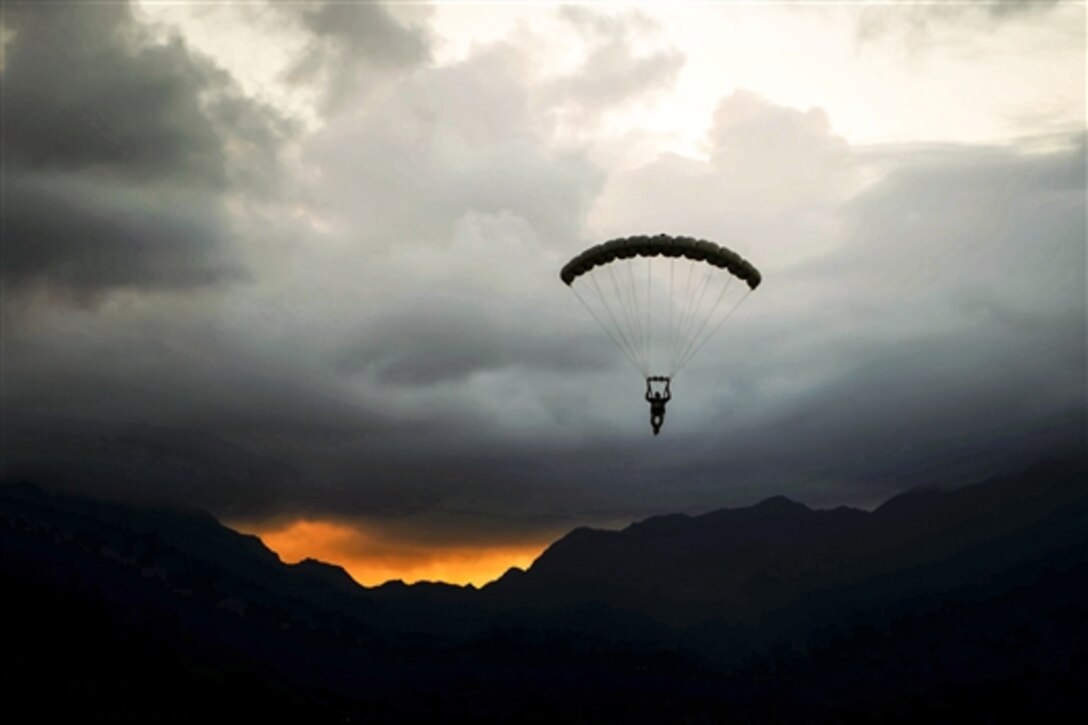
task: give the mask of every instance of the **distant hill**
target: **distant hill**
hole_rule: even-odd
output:
[[[898,496],[871,512],[845,508],[818,511],[777,496],[747,508],[655,517],[614,532],[579,528],[553,544],[525,571],[514,570],[482,589],[435,584],[359,587],[340,568],[314,561],[285,565],[255,537],[237,534],[203,513],[111,504],[52,494],[27,483],[0,486],[0,581],[10,607],[2,676],[14,701],[33,702],[41,715],[74,715],[116,721],[189,721],[204,716],[303,717],[312,722],[442,715],[447,718],[570,720],[721,718],[838,722],[908,712],[932,719],[1003,712],[1046,713],[1049,722],[1088,711],[1081,683],[1088,672],[1088,468],[1084,459],[1040,464],[1026,471],[953,490],[920,489]]]
[[[717,511],[696,517],[677,515],[652,518],[619,531],[577,529],[548,548],[522,576],[504,578],[484,590],[512,604],[539,609],[598,603],[612,612],[637,612],[672,627],[691,628],[694,623],[741,625],[763,636],[804,637],[815,622],[843,618],[881,622],[900,614],[914,613],[955,600],[983,599],[1033,579],[1042,568],[1065,568],[1088,557],[1088,476],[1082,460],[1042,464],[1019,474],[953,490],[919,489],[893,498],[871,513],[848,508],[813,510],[782,497],[770,498],[750,508]]]

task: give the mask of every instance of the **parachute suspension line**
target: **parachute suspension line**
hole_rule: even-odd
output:
[[[586,301],[577,289],[571,284],[571,288],[579,300],[586,308],[610,338],[624,354],[633,365],[642,372],[642,370],[623,344],[619,341],[609,328]]]
[[[675,258],[669,257],[669,291],[668,300],[669,304],[668,323],[666,330],[671,330],[673,322],[673,315],[674,297],[673,299],[674,282]],[[661,362],[663,365],[665,358],[664,353],[661,357]],[[666,351],[662,351],[663,353],[667,352],[671,353],[671,349]]]
[[[636,275],[636,269],[640,256],[629,259],[628,270],[628,275],[635,304],[636,318],[639,324],[639,335],[641,359],[645,368],[648,372],[650,368],[649,348],[647,344],[648,328],[648,298],[641,288],[641,274]]]
[[[653,350],[653,321],[652,274],[654,257],[649,257],[646,259],[647,273],[646,293],[647,299],[647,338],[646,342],[647,360],[649,361],[648,368],[653,368],[651,354]]]
[[[707,265],[701,267],[703,274],[701,283],[696,285],[696,291],[691,302],[691,312],[685,323],[685,327],[682,332],[679,348],[681,352],[685,349],[695,327],[702,318],[703,313],[702,304],[707,289],[713,277],[714,268]],[[676,363],[680,360],[678,355]]]
[[[633,257],[625,266],[628,273],[629,289],[631,297],[633,301],[633,311],[637,325],[636,330],[637,339],[641,353],[640,359],[643,361],[644,365],[648,363],[646,355],[646,340],[645,329],[643,323],[642,307],[639,300],[638,289],[634,274],[635,261],[639,257]]]
[[[712,321],[722,299],[725,295],[733,278],[731,274],[717,274],[714,279],[724,281],[713,305],[708,309],[706,313],[699,318],[702,322],[693,330],[689,328],[688,335],[684,337],[687,343],[679,354],[681,362],[688,354],[691,348],[695,346],[700,340],[700,336],[708,323]],[[703,291],[704,295],[709,290],[712,285],[708,285]],[[704,297],[700,297],[700,305],[702,305]]]
[[[646,366],[647,369],[653,369],[656,363],[654,351],[654,272],[655,266],[654,257],[646,257],[646,359],[651,361],[651,365]]]
[[[601,312],[601,314],[595,314],[595,318],[599,320],[610,336],[625,353],[629,354],[621,337],[616,337],[622,334],[622,328],[616,320],[607,298],[603,293],[593,271],[584,274],[585,283],[579,284],[577,280],[568,287],[577,292],[576,283],[588,293],[584,297],[579,291],[578,296],[587,306],[592,307],[586,300],[589,292],[593,292],[592,300]],[[606,313],[611,323],[610,327],[600,315]]]
[[[645,369],[649,370],[645,341],[646,336],[645,331],[643,304],[640,293],[640,288],[634,272],[639,257],[634,257],[629,259],[625,265],[627,273],[626,277],[636,325],[636,339],[640,357]]]
[[[718,309],[727,292],[731,288],[734,278],[732,275],[722,275],[725,279],[723,286],[709,312],[690,339],[687,346],[682,352],[680,356],[681,362],[685,359],[692,348],[698,347],[702,347],[701,336],[703,332],[710,323]]]
[[[680,366],[674,375],[679,373],[702,347],[731,316],[751,292],[750,288],[742,295],[729,311],[714,327],[708,336],[703,339],[702,343],[688,354],[681,362]]]
[[[586,275],[593,281],[598,297],[606,309],[612,322],[624,343],[621,348],[640,372],[644,369],[638,362],[632,345],[626,334],[624,325],[620,323],[618,318],[601,287],[595,270]],[[617,301],[622,308],[622,302],[618,300],[617,294]]]
[[[675,367],[675,360],[680,338],[680,331],[690,310],[690,305],[688,301],[690,296],[692,271],[694,266],[691,260],[685,259],[687,273],[685,278],[683,302],[679,307],[676,324],[670,327],[670,342],[669,346],[670,354],[670,373]]]
[[[715,268],[707,265],[704,274],[702,283],[696,283],[697,294],[693,295],[689,314],[687,315],[679,334],[677,349],[677,354],[672,361],[670,370],[674,372],[678,368],[683,351],[686,350],[691,339],[691,333],[698,321],[702,319],[699,310],[704,298]]]
[[[622,327],[625,339],[628,343],[634,356],[636,348],[634,344],[634,326],[631,315],[630,306],[616,277],[614,266],[610,263],[606,268],[608,271],[608,276],[612,284],[613,298],[618,308],[617,317],[622,317],[623,323]]]
[[[668,329],[671,329],[673,320],[673,316],[674,296],[673,298],[674,283],[675,258],[670,257],[669,262],[670,277],[669,290],[669,306]]]
[[[684,339],[684,334],[689,324],[690,319],[696,312],[695,301],[698,295],[699,284],[698,277],[698,269],[695,261],[688,259],[689,271],[693,279],[685,299],[685,303],[684,307],[685,313],[680,326],[677,332],[677,351],[682,347]]]
[[[608,312],[609,316],[613,323],[614,329],[622,342],[621,347],[636,369],[641,372],[644,367],[638,359],[633,342],[629,336],[629,330],[624,323],[619,311],[613,309],[613,303],[622,307],[619,298],[605,293],[596,274],[593,273],[589,275],[593,281],[598,297]]]
[[[629,296],[624,294],[626,290],[617,279],[615,272],[615,265],[609,263],[607,267],[617,302],[625,320],[624,336],[628,342],[633,357],[639,360],[638,347],[637,325],[633,316],[633,306],[630,301]],[[644,365],[639,364],[639,370],[644,369]]]
[[[609,301],[610,296],[605,294],[601,286],[596,269],[587,275],[593,282],[598,298],[607,311],[616,332],[622,341],[621,348],[637,369],[641,372],[642,368],[638,361],[631,341],[626,333],[625,326],[621,321],[619,314],[613,310],[613,306]],[[616,296],[615,300],[622,308],[622,304]]]

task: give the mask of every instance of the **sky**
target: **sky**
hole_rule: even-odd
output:
[[[436,580],[482,585],[512,566],[526,567],[547,544],[578,525],[615,528],[652,515],[748,505],[780,493],[813,507],[872,506],[915,485],[959,485],[1048,458],[1084,454],[1086,437],[1086,8],[1082,2],[777,3],[24,3],[8,1],[0,17],[2,104],[2,473],[81,494],[204,509],[241,531],[258,534],[287,561],[313,557],[343,565],[360,582]],[[745,256],[764,280],[677,379],[661,436],[651,435],[642,378],[557,276],[574,254],[611,238],[661,233],[712,240]]]

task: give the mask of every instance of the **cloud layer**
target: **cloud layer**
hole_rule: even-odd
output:
[[[5,106],[3,140],[5,200],[3,278],[8,291],[47,290],[59,296],[88,301],[109,290],[197,288],[246,276],[234,245],[227,201],[234,190],[276,170],[275,159],[284,127],[280,119],[240,97],[227,74],[190,54],[179,37],[164,43],[153,42],[125,5],[107,6],[47,7],[18,6],[5,13],[5,29],[10,34],[3,73]]]
[[[7,475],[46,476],[81,490],[194,504],[239,521],[345,520],[447,543],[531,542],[578,523],[607,524],[671,510],[703,510],[783,493],[815,504],[868,503],[935,476],[962,480],[1040,457],[1083,451],[1085,427],[1085,134],[1049,136],[1045,143],[853,145],[821,107],[791,108],[748,88],[709,88],[719,99],[698,155],[647,146],[626,156],[609,125],[674,85],[686,59],[681,42],[645,51],[638,39],[661,30],[650,17],[575,9],[555,11],[582,54],[561,71],[545,72],[536,59],[542,39],[525,26],[447,63],[436,63],[426,13],[408,20],[385,7],[316,5],[277,10],[301,40],[283,82],[319,96],[319,122],[311,127],[243,94],[229,73],[178,36],[157,37],[123,5],[7,9],[4,83],[4,464]],[[640,379],[558,280],[558,269],[575,253],[608,237],[661,232],[714,239],[754,261],[766,281],[680,379],[661,440],[651,439]]]

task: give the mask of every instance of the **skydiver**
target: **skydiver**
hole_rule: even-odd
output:
[[[650,404],[651,408],[651,424],[653,428],[654,436],[658,435],[663,422],[666,410],[666,405],[671,399],[671,395],[669,387],[670,383],[670,378],[666,377],[647,377],[647,390],[645,398]],[[660,381],[665,383],[664,396],[661,391],[652,391],[651,384],[652,381]]]

